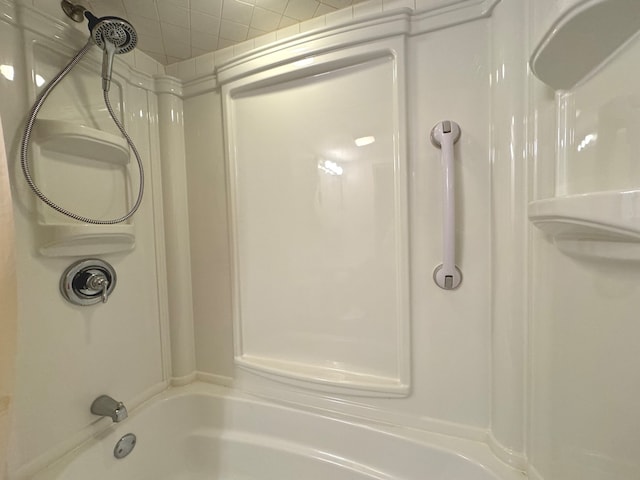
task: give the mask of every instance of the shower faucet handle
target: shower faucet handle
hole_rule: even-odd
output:
[[[99,259],[87,259],[75,263],[66,270],[61,279],[60,286],[61,292],[66,300],[77,305],[90,305],[107,302],[115,287],[117,279],[115,271],[111,265]]]
[[[108,299],[108,293],[109,281],[105,275],[101,272],[96,273],[91,273],[86,282],[86,288],[91,290],[100,291],[101,295],[102,303],[106,303]]]

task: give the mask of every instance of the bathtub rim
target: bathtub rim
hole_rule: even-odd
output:
[[[225,401],[233,401],[245,404],[252,404],[262,408],[271,408],[319,418],[325,418],[359,428],[365,428],[418,444],[449,457],[455,457],[461,461],[469,463],[496,476],[501,480],[522,480],[526,478],[526,473],[507,464],[494,454],[488,443],[399,425],[395,425],[311,406],[275,400],[255,394],[237,390],[231,387],[198,381],[186,385],[171,386],[131,409],[129,416],[132,421],[151,408],[156,408],[166,401],[182,397],[193,396],[210,397]],[[18,471],[8,480],[45,479],[51,478],[46,474],[62,473],[80,455],[117,430],[126,427],[127,421],[120,424],[106,423],[106,427],[98,430],[89,438],[60,456],[37,469],[31,469],[27,472]]]

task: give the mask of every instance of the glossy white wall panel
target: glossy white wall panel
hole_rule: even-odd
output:
[[[534,372],[531,456],[532,463],[545,479],[592,480],[607,478],[631,479],[640,476],[638,449],[640,442],[640,418],[637,414],[637,397],[640,392],[640,377],[637,366],[637,340],[640,330],[636,317],[640,304],[640,274],[634,265],[587,262],[565,256],[538,234],[535,241],[534,300],[532,330]]]
[[[293,377],[348,387],[388,391],[407,389],[408,373],[406,263],[406,159],[404,155],[404,132],[400,132],[403,108],[398,102],[403,98],[402,42],[391,40],[313,58],[312,66],[271,80],[267,71],[256,85],[251,78],[228,87],[227,112],[236,254],[237,309],[236,358],[241,364]]]
[[[51,94],[37,118],[63,120],[73,122],[79,122],[84,125],[118,135],[119,131],[113,123],[105,106],[102,97],[95,84],[95,74],[101,75],[101,56],[98,48],[90,50],[80,64],[72,70]],[[28,67],[35,81],[29,86],[29,91],[40,93],[51,80],[79,49],[66,45],[62,49],[59,43],[37,34],[26,32],[26,36]],[[114,73],[116,82],[110,91],[110,96],[115,110],[122,120],[121,108],[125,105],[119,100],[123,97],[122,84],[122,72],[115,68]]]
[[[191,258],[196,364],[199,371],[226,377],[233,377],[233,332],[231,298],[231,280],[227,210],[227,191],[222,122],[222,105],[220,91],[214,91],[184,100],[185,116],[185,134],[191,241]]]
[[[155,271],[155,248],[150,189],[136,217],[136,250],[129,254],[100,256],[115,267],[119,281],[107,304],[90,307],[72,306],[63,300],[59,292],[60,275],[74,259],[46,259],[34,254],[39,240],[29,234],[33,216],[17,216],[20,318],[17,372],[18,378],[16,408],[14,469],[44,453],[63,440],[67,440],[97,419],[88,412],[88,406],[97,395],[107,393],[124,401],[130,400],[163,381],[160,343],[157,286]],[[149,170],[148,142],[143,135],[137,135],[129,122],[129,127]],[[146,109],[146,92],[140,91],[132,103]],[[65,411],[66,415],[50,415],[52,411]],[[34,302],[33,291],[38,293]]]
[[[165,232],[168,298],[170,321],[170,335],[172,355],[172,376],[183,381],[195,372],[195,361],[192,290],[191,285],[191,274],[189,220],[183,213],[188,210],[187,181],[183,108],[183,100],[172,92],[163,91],[158,94],[158,107],[160,148],[162,163],[163,205]]]
[[[420,416],[484,428],[489,424],[491,327],[490,322],[490,190],[488,56],[488,23],[482,20],[411,38],[409,43],[408,78],[410,157],[412,162],[410,207],[412,276],[412,327],[414,395],[409,405],[387,407],[407,409]],[[436,123],[445,119],[455,120],[463,131],[456,148],[457,190],[457,229],[458,264],[463,274],[463,282],[456,291],[443,291],[432,280],[432,271],[442,260],[441,225],[442,194],[440,152],[429,142],[429,132]]]
[[[73,445],[94,429],[97,418],[89,413],[89,405],[98,394],[107,393],[128,403],[130,408],[150,391],[156,391],[164,385],[163,358],[159,311],[158,285],[154,217],[154,167],[159,167],[150,154],[150,129],[157,125],[149,112],[153,97],[148,98],[146,90],[127,84],[118,61],[115,74],[115,83],[123,86],[122,95],[114,95],[114,102],[124,101],[123,120],[141,153],[148,176],[147,191],[142,205],[135,217],[136,248],[132,253],[102,256],[116,268],[119,283],[107,304],[93,307],[74,307],[64,301],[59,292],[60,276],[73,258],[45,258],[36,253],[39,243],[34,230],[36,203],[27,189],[16,162],[11,161],[11,184],[15,196],[19,317],[15,413],[12,430],[10,467],[12,471],[27,468],[37,457],[44,459]],[[0,109],[5,129],[5,136],[10,154],[15,155],[24,117],[30,105],[30,79],[24,78],[26,56],[31,58],[31,53],[21,48],[20,31],[9,16],[1,16],[0,36],[8,41],[2,41],[2,64],[14,66],[15,77],[11,80],[3,76],[0,82],[0,95],[3,99]],[[98,105],[101,97],[100,78],[96,73],[94,83],[78,90],[79,100],[73,106]],[[48,29],[59,27],[43,17],[43,24],[29,24],[32,29],[45,31],[47,44],[53,37]],[[99,59],[88,56],[85,71],[99,71]],[[66,43],[60,56],[51,55],[51,67],[65,62]],[[94,112],[77,109],[85,122],[92,122]],[[33,12],[22,18],[38,20],[38,15]],[[84,181],[79,176],[66,179],[71,183]],[[64,27],[60,27],[61,37],[67,38]]]
[[[492,405],[490,443],[493,449],[503,460],[524,469],[525,344],[527,305],[527,226],[526,206],[528,201],[526,128],[527,124],[526,107],[527,66],[526,61],[526,4],[520,0],[505,0],[496,7],[491,18],[492,57],[491,74],[491,147],[492,283],[491,287],[492,307]]]
[[[532,236],[530,270],[531,291],[530,338],[531,385],[530,407],[529,459],[533,468],[546,480],[593,480],[607,478],[631,479],[640,476],[637,446],[640,442],[640,426],[635,404],[640,388],[634,341],[640,331],[637,320],[639,297],[637,290],[639,272],[636,263],[573,258],[564,254],[541,232],[534,229]],[[635,118],[638,90],[637,84],[639,43],[637,37],[601,70],[557,101],[535,79],[532,88],[532,108],[535,114],[536,145],[536,199],[572,193],[587,194],[597,191],[636,189],[640,179],[635,160],[637,125]],[[556,128],[550,112],[560,110],[560,121]]]
[[[490,369],[491,328],[490,319],[490,227],[489,84],[488,21],[481,20],[409,38],[407,42],[408,133],[411,243],[412,323],[412,395],[404,399],[367,399],[344,395],[336,396],[342,411],[412,426],[483,440],[490,421],[491,374]],[[431,145],[428,138],[431,128],[444,118],[459,122],[464,132],[457,149],[459,219],[458,248],[465,281],[456,292],[446,292],[437,287],[432,279],[433,268],[442,261],[441,234],[441,178],[440,151]],[[204,374],[228,376],[230,334],[223,307],[218,304],[210,313],[204,307],[196,317],[198,364]],[[194,128],[196,118],[209,126],[197,126],[199,158],[188,158],[198,180],[190,184],[192,197],[210,200],[210,189],[218,189],[214,173],[199,165],[215,147],[212,134],[216,119],[208,110],[215,94],[211,93],[186,100],[186,123]],[[286,385],[236,368],[234,374],[234,385],[241,389],[267,395],[287,401],[294,401],[337,409],[335,403],[308,389]],[[200,255],[211,255],[206,250],[209,239],[196,233],[204,227],[200,219],[210,222],[205,231],[225,228],[214,211],[207,220],[206,211],[193,216],[192,203],[192,222],[199,224],[192,232],[192,245],[198,242]],[[194,296],[196,305],[213,305],[211,294],[204,287]],[[198,277],[194,272],[194,285],[208,278],[204,268]],[[187,149],[192,148],[192,141],[187,141]],[[226,335],[226,341],[214,335]]]

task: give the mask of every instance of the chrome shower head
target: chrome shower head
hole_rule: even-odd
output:
[[[122,18],[110,16],[100,18],[96,17],[89,11],[85,11],[84,14],[88,21],[88,26],[93,42],[104,51],[102,72],[103,84],[103,91],[108,91],[110,86],[113,58],[114,54],[120,54],[129,52],[133,50],[137,43],[137,34],[133,26],[128,22]]]
[[[92,38],[95,44],[105,50],[106,43],[110,43],[114,45],[116,54],[126,53],[134,49],[137,43],[137,34],[133,26],[127,21],[119,17],[109,16],[99,18],[94,16],[91,12],[85,11],[85,16],[89,22],[88,27]]]

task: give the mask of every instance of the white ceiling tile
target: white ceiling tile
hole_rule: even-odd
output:
[[[159,73],[158,69],[158,65],[156,61],[151,57],[147,54],[138,49],[133,51],[134,55],[135,64],[136,68],[148,74],[153,75]]]
[[[220,49],[224,49],[228,47],[231,48],[232,56],[233,54],[232,46],[239,42],[228,39],[223,38],[219,38],[218,48]]]
[[[298,23],[299,22],[295,19],[289,17],[283,16],[279,24],[278,28],[282,29]]]
[[[233,47],[226,47],[214,52],[214,60],[216,65],[219,65],[233,58]]]
[[[188,79],[194,77],[196,72],[195,61],[194,57],[184,61],[178,64],[178,74],[180,78],[184,79]]]
[[[113,16],[126,17],[126,12],[122,0],[95,0],[90,3],[91,8],[89,9],[92,13],[98,17],[109,16]]]
[[[323,15],[330,15],[333,22],[353,15],[351,5],[369,0],[85,0],[91,11],[98,16],[121,16],[131,21],[138,33],[139,39],[138,48],[165,65],[211,52],[234,51],[232,47],[240,42],[246,42],[235,49],[240,50],[264,45],[297,32],[321,27],[324,21]],[[378,6],[383,0],[373,0]],[[357,10],[363,12],[365,4]],[[306,22],[301,28],[299,21]]]
[[[158,20],[159,19],[157,11],[156,4],[154,0],[124,0],[123,2],[127,14],[131,17],[135,16],[142,17],[154,20]]]
[[[200,55],[195,58],[196,72],[197,75],[209,74],[214,72],[215,68],[214,54],[212,52],[208,53],[204,53]]]
[[[221,38],[238,42],[243,41],[247,39],[248,31],[248,26],[223,19],[221,22],[219,34]]]
[[[140,38],[147,36],[157,37],[161,36],[160,24],[156,19],[155,21],[151,19],[137,16],[138,15],[132,15],[127,18],[131,22]]]
[[[249,52],[255,48],[254,45],[253,39],[249,39],[249,40],[235,44],[233,47],[234,51],[234,55],[241,55]]]
[[[313,17],[317,17],[331,13],[337,10],[336,9],[336,8],[330,6],[323,3],[321,3],[316,11]]]
[[[316,17],[307,21],[300,23],[300,32],[306,32],[326,27],[325,17]]]
[[[210,15],[202,13],[196,12],[191,12],[191,31],[198,31],[217,35],[219,29],[220,23],[220,18]]]
[[[190,58],[191,54],[191,47],[190,43],[174,42],[165,42],[165,51],[168,56],[184,59]]]
[[[276,38],[279,40],[285,39],[293,35],[295,35],[299,33],[299,24],[297,23],[295,24],[280,30],[276,31]]]
[[[320,0],[321,2],[335,8],[335,9],[339,9],[344,8],[349,6],[353,3],[352,0]]]
[[[327,25],[334,25],[343,23],[348,21],[353,18],[353,7],[347,7],[349,8],[336,10],[335,12],[331,13],[326,16],[326,21]]]
[[[251,21],[250,26],[253,29],[261,30],[262,32],[266,32],[274,30],[278,27],[282,15],[263,9],[259,7],[255,7]]]
[[[190,19],[189,10],[172,4],[164,3],[158,3],[158,11],[161,22],[179,26],[185,28],[189,28]]]
[[[274,32],[270,32],[260,36],[254,38],[254,43],[256,47],[259,47],[267,45],[276,41],[276,37],[275,30]]]
[[[250,24],[251,19],[254,8],[253,6],[238,0],[224,0],[222,12],[222,19],[247,26]]]
[[[249,30],[247,38],[250,39],[254,39],[257,37],[264,35],[269,32],[256,29],[250,27]]]
[[[166,69],[166,73],[169,75],[178,76],[178,64],[181,60],[180,58],[172,57],[167,57],[167,61],[168,63]]]
[[[215,48],[212,50],[204,50],[201,48],[197,48],[192,45],[191,48],[191,55],[192,55],[197,58],[203,55],[208,54],[213,55],[213,50],[214,52]]]
[[[284,15],[301,21],[306,20],[312,18],[319,5],[319,2],[312,0],[290,0],[285,10]]]
[[[161,36],[156,37],[152,36],[140,36],[138,40],[138,48],[147,53],[151,55],[151,53],[160,54],[165,54],[163,41]]]
[[[354,15],[363,16],[376,13],[380,13],[383,11],[382,4],[382,0],[371,0],[364,2],[357,2],[357,6],[354,0]]]
[[[288,0],[257,0],[255,5],[268,10],[278,13],[282,14],[285,10],[288,2]]]
[[[194,11],[201,12],[215,16],[220,17],[222,16],[222,8],[223,0],[191,0],[191,10]]]
[[[189,0],[156,0],[158,4],[165,3],[169,3],[171,4],[180,6],[184,8],[189,8]]]
[[[167,41],[171,42],[186,43],[190,43],[190,30],[186,28],[181,27],[165,23],[160,23],[161,27],[162,37],[166,47]]]
[[[197,49],[209,51],[213,51],[218,48],[222,48],[218,44],[218,36],[217,31],[214,35],[196,31],[192,31],[191,43],[192,47]]]
[[[146,53],[151,57],[153,58],[162,64],[165,65],[167,64],[167,58],[165,54],[159,54],[151,52],[144,52]]]

